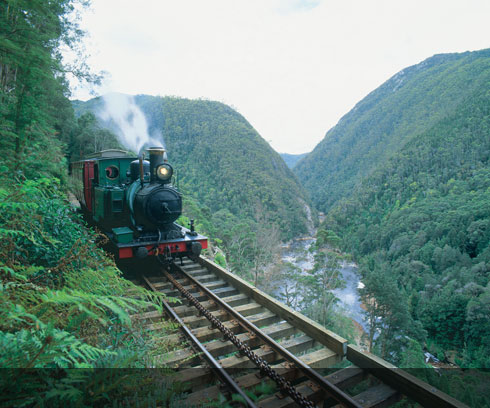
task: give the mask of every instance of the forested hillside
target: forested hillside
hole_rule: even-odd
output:
[[[490,75],[490,49],[475,52],[436,55],[416,65],[402,70],[362,100],[331,129],[319,145],[305,158],[298,163],[295,170],[299,178],[309,192],[316,207],[323,211],[330,209],[339,199],[349,196],[354,188],[375,169],[391,157],[413,138],[431,128],[442,119],[451,115],[478,89],[487,89]]]
[[[159,304],[161,296],[155,296],[122,278],[112,259],[95,245],[103,238],[99,234],[87,228],[68,200],[67,157],[74,157],[89,144],[93,147],[101,130],[89,115],[77,120],[70,103],[66,72],[76,72],[79,77],[94,80],[93,75],[81,65],[68,66],[61,60],[60,47],[77,49],[82,33],[74,19],[74,8],[81,9],[86,2],[70,1],[21,0],[0,2],[0,368],[0,406],[105,406],[109,399],[116,405],[127,404],[135,406],[148,399],[149,389],[145,390],[145,369],[130,377],[122,370],[114,370],[110,373],[93,370],[97,367],[132,368],[155,367],[151,353],[153,341],[140,325],[132,323],[129,315]],[[159,396],[152,397],[154,404],[164,404],[169,395],[164,386]],[[126,297],[128,290],[134,291],[138,299]],[[114,143],[112,136],[102,132],[108,137],[107,147]]]
[[[328,214],[324,225],[342,237],[343,248],[352,253],[359,262],[365,288],[363,295],[372,319],[371,336],[378,329],[381,334],[373,341],[379,352],[387,358],[397,361],[400,355],[396,350],[415,345],[407,340],[415,339],[422,345],[428,340],[429,349],[441,358],[450,350],[456,350],[459,363],[467,367],[490,367],[490,286],[489,282],[490,262],[490,70],[481,68],[490,66],[490,55],[486,52],[473,54],[473,65],[466,60],[472,55],[461,56],[460,75],[467,75],[466,89],[461,91],[465,98],[457,97],[457,105],[443,118],[438,113],[436,122],[429,128],[413,136],[395,154],[364,180],[354,194],[338,202]],[[439,81],[446,82],[438,74]],[[479,85],[476,90],[473,81]]]
[[[260,248],[267,248],[271,240],[278,244],[281,239],[289,239],[306,231],[305,195],[300,184],[281,158],[239,113],[220,102],[140,95],[134,98],[148,119],[149,134],[158,131],[163,134],[170,161],[176,170],[179,188],[185,195],[186,214],[197,218],[198,223],[205,223],[204,230],[213,238],[221,239],[231,257],[235,253],[235,261],[240,262],[247,258],[252,264]],[[103,109],[103,98],[96,98],[85,103],[75,100],[74,107],[79,114],[90,111],[98,115]],[[111,124],[100,120],[102,126]],[[242,255],[236,255],[241,250]]]

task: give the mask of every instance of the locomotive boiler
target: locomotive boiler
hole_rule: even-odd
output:
[[[192,220],[188,229],[175,222],[182,213],[182,195],[172,184],[173,168],[168,162],[165,149],[161,147],[150,147],[148,151],[150,160],[128,156],[124,151],[112,149],[99,152],[71,164],[71,176],[74,180],[76,196],[87,221],[102,230],[109,239],[109,248],[115,255],[117,260],[142,259],[153,255],[167,263],[186,256],[193,258],[198,257],[202,249],[207,248],[207,238],[195,232]]]

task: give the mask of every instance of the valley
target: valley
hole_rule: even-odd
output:
[[[162,262],[168,270],[179,263],[244,310],[278,336],[299,356],[306,350],[317,353],[314,361],[343,370],[347,364],[379,361],[385,373],[395,366],[412,371],[417,378],[430,383],[423,391],[437,400],[433,386],[473,407],[490,406],[490,164],[490,49],[436,54],[387,76],[336,123],[310,153],[277,153],[272,140],[292,131],[289,119],[302,120],[293,141],[305,141],[304,152],[314,127],[308,114],[319,106],[324,110],[325,124],[340,96],[326,91],[321,100],[309,97],[331,77],[308,78],[315,63],[301,54],[302,81],[284,85],[275,80],[288,78],[294,55],[279,60],[281,68],[258,64],[251,55],[237,61],[251,60],[271,86],[257,85],[241,67],[215,87],[238,92],[239,87],[256,90],[242,102],[261,117],[249,117],[229,104],[194,93],[203,80],[193,74],[204,69],[205,41],[191,34],[189,41],[198,45],[199,52],[188,52],[187,66],[196,68],[184,80],[165,75],[171,59],[160,65],[146,62],[137,53],[125,55],[121,68],[137,60],[140,68],[130,83],[156,72],[169,88],[126,88],[128,93],[111,92],[85,100],[69,99],[75,78],[95,86],[103,85],[102,77],[83,60],[63,55],[68,50],[81,57],[84,53],[78,13],[89,1],[9,1],[1,3],[0,32],[0,365],[2,369],[0,405],[35,406],[103,406],[138,405],[147,395],[154,405],[185,406],[182,393],[162,383],[155,387],[152,369],[165,367],[165,361],[191,362],[198,368],[201,356],[185,343],[178,325],[162,312],[168,300],[207,341],[213,341],[217,356],[240,366],[242,355],[219,337],[197,311],[175,298],[177,285],[159,278],[151,291],[127,278],[147,272],[148,258]],[[230,317],[229,311],[219,311],[230,328],[269,359],[274,355]],[[295,110],[262,100],[263,92],[279,93],[285,89],[297,105]],[[380,405],[404,395],[382,374]],[[360,366],[351,396],[363,395],[373,384]],[[276,53],[293,45],[278,39],[267,46],[268,63],[276,62]],[[280,404],[286,401],[271,385],[251,390]],[[183,284],[211,308],[217,306],[182,275]],[[187,96],[173,96],[170,85],[182,81],[189,85]],[[425,360],[427,355],[447,369],[452,363],[462,370],[435,371]],[[216,404],[237,403],[215,387]],[[115,41],[146,51],[130,32],[131,41]],[[191,27],[171,41],[178,49]],[[74,210],[72,193],[76,191],[83,205]],[[320,4],[313,3],[301,11],[301,19]],[[252,284],[275,297],[260,294],[261,305]],[[290,18],[290,11],[282,10],[277,21]],[[212,61],[213,72],[229,68]],[[155,262],[151,273],[161,272],[163,264]],[[324,396],[313,387],[311,393],[320,402]],[[139,370],[143,381],[124,370]],[[241,49],[240,41],[222,50]],[[98,160],[82,161],[97,151]],[[330,56],[330,46],[316,51]],[[415,406],[407,398],[399,406]],[[327,343],[320,353],[316,341]],[[294,380],[293,367],[285,367]],[[128,380],[124,388],[113,384]],[[113,245],[120,251],[105,252]],[[213,84],[206,88],[214,96]],[[255,376],[254,387],[262,380]]]
[[[211,236],[217,252],[210,254],[236,273],[259,285],[266,280],[271,294],[326,323],[332,304],[347,307],[357,323],[367,330],[373,349],[390,358],[382,349],[398,350],[392,362],[401,364],[410,342],[393,340],[403,335],[424,347],[428,341],[430,351],[441,357],[446,347],[458,349],[481,356],[488,334],[469,336],[471,324],[481,325],[465,309],[475,302],[483,303],[487,292],[488,246],[489,214],[485,199],[488,167],[488,100],[484,84],[490,79],[490,57],[487,50],[477,52],[435,56],[396,75],[356,105],[310,154],[297,156],[291,171],[244,119],[223,104],[140,95],[133,98],[148,120],[148,132],[162,135],[175,166],[186,170],[179,173],[179,186],[184,193],[185,219],[196,218],[198,230]],[[451,308],[435,304],[426,288],[437,286],[437,274],[452,276],[442,280],[442,287],[451,294],[471,284],[474,290],[463,295],[457,308],[455,326],[443,324],[441,333],[460,333],[448,341],[438,334],[438,307]],[[95,113],[101,126],[118,133],[114,125],[101,119],[104,102],[101,98],[75,104],[77,115]],[[370,298],[383,299],[398,298],[396,318],[379,310],[362,311],[360,304]],[[320,304],[286,292],[299,292],[298,279],[308,287],[309,296],[322,296],[317,290],[322,287],[330,292],[323,311],[317,310]],[[339,250],[351,255],[360,268],[346,266],[352,261],[338,258]],[[325,217],[314,230],[311,217],[326,209]],[[292,240],[293,254],[285,252],[280,243]],[[320,229],[327,236],[319,246],[316,234]],[[319,274],[329,270],[328,282],[323,285]],[[378,287],[372,282],[387,280],[390,284]],[[459,91],[469,77],[472,85]],[[297,240],[306,234],[312,235],[312,240]],[[366,327],[368,316],[377,324]],[[441,256],[454,261],[440,263]],[[255,169],[247,178],[247,168]],[[385,330],[388,337],[376,334]],[[280,259],[282,267],[274,266]],[[430,104],[431,114],[425,115]]]

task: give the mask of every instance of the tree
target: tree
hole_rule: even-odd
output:
[[[249,268],[251,269],[251,266],[249,258],[250,257],[253,239],[253,234],[249,225],[244,222],[235,225],[231,228],[230,235],[225,237],[224,244],[225,242],[227,248],[232,270],[242,274]]]
[[[424,357],[424,353],[422,348],[420,344],[416,341],[410,338],[407,343],[408,343],[406,347],[401,354],[401,357],[399,366],[402,368],[425,368],[429,367],[425,364]]]
[[[308,272],[308,275],[301,277],[302,284],[305,290],[302,303],[307,315],[325,326],[329,320],[331,310],[337,299],[332,291],[343,286],[344,283],[340,275],[340,256],[335,253],[331,252],[318,251],[314,256],[314,266],[312,270]]]
[[[490,325],[488,317],[490,314],[490,282],[478,297],[471,299],[468,303],[466,312],[465,335],[465,366],[490,369],[490,359],[488,352],[490,345]]]
[[[27,153],[36,152],[31,146],[41,139],[41,146],[59,144],[59,140],[68,137],[59,133],[57,138],[52,138],[55,132],[66,132],[71,128],[61,122],[68,122],[72,111],[66,96],[69,92],[65,75],[68,71],[80,78],[95,80],[82,62],[78,67],[69,67],[63,63],[60,50],[63,45],[76,51],[83,34],[79,29],[76,20],[72,17],[75,5],[87,6],[86,0],[6,0],[1,3],[0,24],[0,103],[1,107],[0,128],[2,132],[2,150],[6,149],[16,158],[5,163],[15,170],[21,169],[25,162],[23,158]]]
[[[341,242],[341,239],[334,231],[321,228],[319,228],[316,237],[316,244],[318,248],[322,248],[328,246],[334,248],[338,248]]]
[[[360,291],[362,301],[366,308],[366,313],[368,324],[368,335],[369,351],[373,352],[375,346],[379,347],[379,352],[382,358],[388,359],[395,363],[399,362],[403,351],[412,337],[418,340],[423,339],[425,333],[421,329],[421,324],[413,321],[409,312],[407,297],[399,289],[388,263],[372,260],[372,270],[365,264],[362,270],[364,287]]]
[[[252,268],[254,279],[254,285],[257,286],[260,276],[264,271],[265,267],[273,262],[279,253],[279,245],[281,241],[277,225],[268,222],[268,218],[261,203],[259,201],[255,207],[255,224],[252,226],[253,238],[251,245],[251,250]]]
[[[257,210],[257,222],[253,227],[253,238],[251,249],[252,267],[254,278],[254,285],[257,286],[259,278],[263,272],[265,267],[273,262],[279,253],[280,238],[279,229],[275,224],[269,225],[262,221],[261,213]]]
[[[77,120],[75,131],[72,133],[69,145],[69,154],[71,161],[83,158],[86,154],[112,148],[122,148],[116,137],[111,131],[100,127],[94,114],[89,112],[80,116]]]
[[[280,294],[284,300],[287,306],[291,307],[296,310],[300,297],[304,294],[302,293],[301,276],[301,269],[295,265],[289,262],[285,262],[281,271],[282,282],[283,286],[283,290]]]

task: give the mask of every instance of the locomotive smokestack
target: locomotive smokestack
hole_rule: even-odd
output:
[[[144,163],[143,165],[144,157],[144,153],[141,153],[139,156],[139,171],[140,183],[141,187],[143,187],[144,181]]]
[[[166,151],[163,147],[149,147],[148,151],[150,155],[150,182],[154,182],[157,180],[156,171],[157,166],[164,163],[164,155]]]

